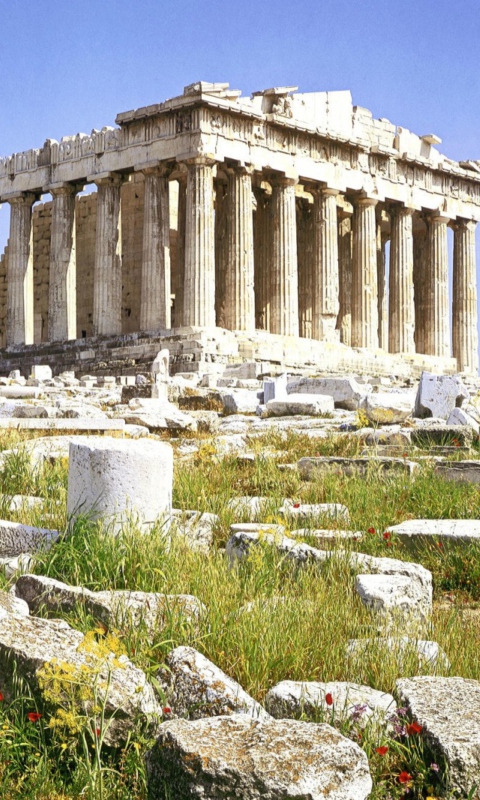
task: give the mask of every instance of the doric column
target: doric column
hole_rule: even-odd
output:
[[[75,214],[76,194],[83,187],[65,183],[50,186],[46,189],[52,196],[51,244],[50,249],[49,289],[48,322],[48,341],[72,340],[77,338],[76,300],[76,233]]]
[[[123,180],[121,175],[112,173],[103,177],[93,179],[98,188],[97,201],[93,307],[93,330],[95,335],[118,334],[122,332],[121,309],[122,298],[121,213],[121,185]]]
[[[8,199],[11,208],[10,219],[10,229],[7,268],[7,347],[22,344],[32,344],[34,340],[34,293],[33,270],[32,225],[32,207],[35,197],[33,193],[21,193]]]
[[[295,184],[298,180],[284,177],[275,176],[271,178],[272,188],[272,208],[273,230],[271,280],[270,289],[271,294],[270,311],[270,331],[275,334],[298,336],[299,332],[298,307],[298,283],[297,260]]]
[[[271,260],[272,237],[271,233],[272,223],[271,198],[263,188],[258,187],[254,189],[256,200],[256,206],[254,226],[254,279],[255,301],[255,328],[265,330],[270,330],[270,282]]]
[[[176,255],[177,263],[175,293],[175,316],[174,323],[175,327],[181,327],[183,323],[184,290],[185,268],[185,243],[186,221],[186,178],[178,179],[178,209],[177,236]]]
[[[352,346],[368,348],[374,350],[378,348],[378,306],[377,277],[376,231],[375,208],[377,201],[370,198],[356,198],[354,202],[353,233],[353,269],[352,292]]]
[[[171,325],[171,308],[170,295],[171,291],[170,244],[169,178],[171,171],[171,164],[159,165],[142,170],[145,176],[144,213],[141,278],[140,330],[170,329]]]
[[[453,337],[453,355],[457,360],[457,370],[477,374],[479,365],[478,352],[477,307],[477,291],[475,237],[476,222],[469,220],[458,220],[454,228],[453,299],[452,319]]]
[[[228,254],[225,279],[225,328],[232,330],[254,331],[255,327],[254,267],[253,216],[253,202],[251,170],[244,167],[227,168],[227,250]]]
[[[340,333],[340,341],[347,346],[351,346],[351,312],[352,290],[352,217],[341,212],[338,227],[339,278],[339,312],[337,322],[337,328]]]
[[[386,243],[389,237],[382,230],[381,212],[376,216],[377,232],[377,279],[378,301],[378,328],[379,348],[388,351],[388,297],[386,275]]]
[[[414,265],[413,270],[414,292],[415,316],[415,347],[417,353],[425,354],[425,349],[426,309],[427,302],[426,293],[426,278],[428,255],[428,244],[427,227],[419,218],[413,232],[413,255]]]
[[[426,275],[425,310],[425,354],[443,357],[450,357],[450,350],[449,310],[448,291],[448,263],[447,230],[449,220],[439,215],[431,215],[428,219],[428,251]]]
[[[312,338],[312,328],[313,294],[312,289],[313,281],[312,277],[314,242],[313,204],[304,198],[297,198],[297,242],[298,264],[298,292],[299,314],[299,335],[304,338]]]
[[[228,261],[228,213],[227,182],[223,179],[218,179],[214,182],[215,196],[215,308],[216,326],[226,328],[225,306],[226,298],[226,277]]]
[[[415,353],[414,335],[415,319],[413,277],[413,241],[412,224],[413,210],[399,205],[391,208],[392,231],[390,250],[389,291],[389,353]]]
[[[338,231],[336,197],[339,191],[325,187],[314,192],[314,223],[313,280],[313,293],[312,338],[327,341],[339,341],[335,332],[339,306]]]
[[[183,325],[188,326],[196,326],[215,327],[215,263],[213,170],[214,160],[200,156],[187,161],[187,194],[186,217],[185,259],[184,312]]]

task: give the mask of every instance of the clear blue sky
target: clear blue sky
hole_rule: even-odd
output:
[[[46,140],[114,124],[116,113],[181,94],[183,86],[196,80],[227,81],[245,94],[274,85],[298,85],[302,91],[351,89],[354,103],[371,109],[375,117],[384,117],[419,134],[434,132],[444,140],[440,148],[448,157],[480,159],[480,0],[0,0],[2,34],[0,96],[0,155],[39,146]],[[5,242],[8,208],[0,211],[0,247]]]

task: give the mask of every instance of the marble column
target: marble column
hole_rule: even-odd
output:
[[[255,331],[254,263],[253,216],[253,202],[251,170],[244,167],[227,168],[227,261],[225,279],[225,328],[232,330]]]
[[[297,198],[297,242],[298,264],[298,292],[299,314],[299,335],[304,338],[312,338],[313,294],[312,290],[313,280],[314,225],[313,204],[304,198]]]
[[[171,328],[171,300],[170,235],[169,182],[171,165],[165,164],[143,170],[145,178],[144,213],[141,280],[140,327],[142,331],[165,329]]]
[[[413,233],[413,270],[414,292],[415,316],[415,348],[417,353],[425,354],[426,306],[427,302],[426,295],[426,278],[428,255],[428,245],[427,226],[418,218]]]
[[[227,197],[228,183],[223,179],[218,179],[214,182],[215,198],[215,310],[216,326],[226,328],[225,306],[226,302],[226,278],[228,262],[228,201]]]
[[[339,281],[339,312],[337,320],[337,328],[340,334],[340,341],[347,346],[351,346],[351,312],[352,290],[352,216],[343,214],[341,211],[338,226]]]
[[[94,335],[120,334],[122,330],[121,310],[122,298],[122,260],[121,249],[122,245],[121,226],[121,186],[123,179],[121,175],[113,173],[94,181],[98,188],[97,201],[93,307],[93,329]]]
[[[314,220],[314,243],[312,275],[313,279],[313,295],[312,338],[327,341],[338,341],[336,330],[336,325],[339,308],[338,232],[336,198],[339,192],[335,189],[325,188],[314,191],[314,204],[313,208]]]
[[[390,252],[389,289],[389,353],[415,353],[414,333],[415,325],[414,291],[413,282],[413,241],[412,224],[413,210],[402,206],[396,206],[391,209],[392,230]]]
[[[24,344],[32,344],[34,340],[34,292],[33,269],[32,206],[35,200],[35,195],[31,193],[20,193],[8,199],[11,208],[7,266],[7,324],[6,337],[7,347]]]
[[[377,201],[370,198],[356,198],[354,202],[353,231],[353,267],[352,290],[352,327],[351,344],[355,347],[362,347],[375,351],[378,347],[378,301],[377,278],[376,227],[375,208]]]
[[[214,228],[214,199],[213,172],[214,160],[200,156],[187,161],[187,190],[186,213],[184,306],[183,325],[194,326],[215,327],[215,251]]]
[[[174,323],[175,327],[181,327],[183,323],[184,291],[185,267],[185,243],[186,221],[186,178],[178,179],[178,211],[177,234],[176,255],[177,263],[175,293],[174,318]]]
[[[254,191],[256,200],[256,207],[254,223],[254,280],[255,302],[255,328],[263,330],[270,330],[270,281],[272,238],[271,233],[272,223],[271,197],[262,187],[256,187]]]
[[[450,220],[440,215],[431,215],[428,219],[428,251],[426,275],[425,310],[425,353],[431,355],[442,357],[450,357],[450,350],[449,304],[448,289],[448,262],[447,227]]]
[[[378,299],[378,329],[379,347],[387,352],[388,349],[388,298],[386,274],[386,243],[389,237],[382,229],[381,214],[377,216],[377,277]]]
[[[298,180],[282,177],[271,178],[272,189],[272,261],[270,290],[271,294],[270,309],[270,331],[275,334],[295,336],[299,336],[298,301],[298,283],[295,186]]]
[[[52,197],[52,211],[49,280],[48,329],[48,341],[72,340],[77,338],[76,299],[76,286],[77,282],[76,265],[76,218],[75,209],[77,192],[83,187],[65,183],[47,188]]]
[[[478,350],[477,307],[477,288],[475,238],[476,222],[469,220],[457,220],[454,229],[453,273],[453,306],[452,313],[453,355],[457,360],[457,370],[477,374],[479,365]]]

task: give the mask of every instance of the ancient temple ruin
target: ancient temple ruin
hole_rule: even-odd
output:
[[[116,126],[45,142],[43,147],[0,159],[0,200],[10,205],[10,237],[0,265],[0,363],[18,366],[49,353],[58,355],[59,364],[83,371],[104,356],[108,341],[126,370],[141,365],[140,351],[149,356],[166,340],[176,370],[197,369],[199,361],[212,364],[245,359],[280,362],[280,351],[311,365],[356,365],[360,357],[389,372],[394,364],[478,373],[475,229],[480,216],[480,162],[453,162],[435,148],[441,142],[434,134],[418,136],[353,104],[349,91],[298,94],[296,87],[276,87],[245,97],[227,85],[198,82],[187,87],[179,97],[117,115]],[[447,229],[453,229],[453,264],[449,265]],[[449,274],[453,274],[453,293],[449,299]],[[45,193],[52,198],[39,204]]]

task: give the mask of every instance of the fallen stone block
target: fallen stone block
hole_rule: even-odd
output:
[[[324,563],[330,556],[329,552],[319,550],[303,543],[299,543],[289,537],[267,532],[250,532],[243,529],[233,533],[226,545],[226,552],[231,564],[248,557],[251,548],[261,546],[262,544],[275,547],[279,554],[284,555],[298,565],[309,563]]]
[[[156,676],[162,687],[168,704],[173,715],[193,720],[206,717],[215,717],[241,713],[260,720],[269,719],[270,715],[235,681],[224,673],[221,669],[199,652],[191,647],[179,646],[167,655],[164,666]]]
[[[437,668],[441,670],[448,669],[450,665],[447,656],[437,642],[401,636],[403,637],[393,637],[369,639],[353,639],[348,641],[346,657],[362,662],[369,657],[378,660],[388,655],[400,662],[411,655],[416,656],[420,665],[433,670]]]
[[[242,496],[233,498],[228,501],[228,507],[232,509],[236,515],[242,515],[247,521],[254,521],[263,510],[268,502],[268,498],[262,497],[256,497]]]
[[[287,391],[288,375],[285,373],[275,378],[268,378],[263,381],[263,399],[265,405],[271,400],[283,400],[287,395]]]
[[[50,366],[46,365],[42,365],[34,364],[31,369],[31,377],[37,380],[41,381],[52,380],[52,370]]]
[[[445,519],[421,519],[419,520],[408,520],[397,525],[388,527],[388,531],[395,534],[404,544],[413,549],[419,545],[429,542],[438,543],[464,543],[480,541],[480,520],[474,519],[457,520]]]
[[[72,419],[58,418],[48,419],[36,418],[30,419],[4,418],[0,418],[0,429],[37,430],[79,430],[91,432],[92,431],[123,431],[125,424],[124,419]]]
[[[93,519],[102,519],[112,527],[112,531],[117,532],[129,517],[135,516],[143,526],[149,526],[161,518],[170,516],[173,478],[173,449],[168,443],[151,440],[140,441],[96,438],[92,437],[84,442],[70,444],[67,511],[70,518],[75,519],[78,515],[87,514]]]
[[[335,457],[304,457],[298,461],[297,465],[303,480],[312,480],[317,475],[326,472],[340,472],[345,475],[350,476],[357,474],[363,475],[376,470],[412,474],[418,467],[417,463],[403,458],[383,457],[357,457],[353,458]]]
[[[372,391],[372,387],[368,385],[360,385],[353,376],[345,376],[345,377],[317,378],[302,378],[290,381],[287,387],[287,392],[290,394],[328,395],[333,398],[335,407],[350,410],[355,410],[360,407],[368,393]]]
[[[457,425],[466,426],[472,428],[473,432],[478,435],[480,431],[480,426],[478,422],[471,416],[465,411],[461,408],[454,408],[448,417],[447,421],[447,425]]]
[[[412,416],[415,399],[414,393],[406,391],[402,392],[401,391],[395,392],[381,392],[368,394],[365,399],[363,407],[370,422],[378,424],[391,424],[403,422]]]
[[[234,523],[230,525],[230,530],[232,534],[241,533],[248,533],[257,534],[261,536],[264,534],[268,534],[272,535],[276,538],[283,537],[285,530],[285,526],[274,523],[265,523],[246,522],[242,523]]]
[[[0,557],[9,557],[18,556],[24,553],[33,553],[50,547],[60,534],[57,530],[46,529],[28,526],[21,523],[0,520]]]
[[[415,401],[415,416],[420,418],[429,417],[438,417],[446,420],[455,407],[461,407],[469,398],[469,393],[460,377],[453,375],[434,375],[427,372],[422,372]]]
[[[73,629],[64,621],[42,619],[14,614],[0,610],[0,690],[7,698],[12,696],[13,687],[19,678],[24,679],[33,693],[42,701],[42,678],[68,664],[70,681],[77,674],[79,682],[85,683],[85,675],[92,675],[91,705],[96,691],[99,703],[104,706],[105,730],[104,739],[106,744],[116,746],[125,745],[135,720],[140,718],[156,729],[163,712],[144,673],[132,664],[126,656],[111,652],[104,655],[104,648],[95,644],[95,640]]]
[[[194,721],[174,720],[162,724],[159,737],[153,748],[147,755],[147,777],[151,800],[166,800],[165,786],[175,786],[175,800],[189,800],[236,797],[246,800],[326,800],[366,800],[371,791],[372,786],[367,757],[358,745],[347,739],[329,725],[318,725],[291,720],[270,720],[255,721],[242,714],[230,717],[219,717]]]
[[[15,575],[28,572],[31,568],[32,562],[32,556],[28,553],[23,553],[15,557],[0,557],[0,572],[2,572],[7,579],[14,577]]]
[[[476,460],[466,460],[462,461],[448,461],[435,464],[435,472],[444,479],[462,483],[467,483],[480,484],[480,461]]]
[[[368,574],[370,575],[357,575],[355,579],[355,589],[365,606],[388,625],[404,624],[411,626],[425,622],[430,618],[432,610],[432,600],[431,591],[415,578],[402,575]]]
[[[170,403],[166,400],[159,400],[153,399],[149,400],[136,398],[131,402],[142,403],[135,409],[122,414],[125,423],[146,426],[151,433],[160,430],[197,430],[196,420],[190,415],[178,409],[174,404]]]
[[[19,577],[13,588],[16,597],[26,602],[30,610],[36,615],[42,607],[51,612],[71,612],[76,606],[81,605],[96,619],[101,621],[108,628],[122,628],[125,624],[137,626],[144,624],[150,632],[157,632],[165,626],[169,618],[181,617],[187,622],[196,624],[205,609],[202,603],[193,595],[170,595],[137,591],[117,590],[93,592],[83,587],[69,585],[49,577],[27,574]]]
[[[343,504],[335,503],[313,504],[295,503],[291,500],[286,499],[278,510],[281,513],[286,517],[291,518],[299,518],[303,519],[314,518],[320,516],[326,516],[330,518],[348,523],[350,518],[349,511]]]
[[[11,614],[16,614],[20,616],[28,617],[30,612],[28,605],[23,599],[16,597],[13,593],[9,592],[0,591],[0,619],[4,616],[4,612]]]
[[[422,726],[422,734],[440,761],[445,760],[448,770],[450,788],[458,792],[460,797],[476,797],[470,794],[474,786],[480,786],[480,682],[459,677],[442,677],[420,676],[407,679],[397,680],[396,685],[399,701],[409,709],[415,722]]]
[[[297,415],[316,416],[333,413],[334,407],[334,402],[332,397],[325,395],[313,395],[309,397],[303,394],[290,394],[284,399],[277,399],[269,400],[266,404],[266,412],[267,416],[293,416]]]
[[[323,544],[331,544],[334,542],[344,540],[360,541],[363,537],[363,533],[359,531],[337,530],[323,529],[298,528],[290,531],[290,536],[295,539],[309,537],[316,540],[319,547]]]
[[[346,682],[298,682],[285,680],[273,687],[265,696],[265,708],[276,719],[292,718],[297,719],[301,717],[315,722],[332,720],[338,724],[347,721],[354,722],[362,727],[374,718],[381,723],[387,715],[393,713],[396,708],[395,700],[391,694],[381,692],[370,687]],[[327,695],[331,695],[332,703],[327,703]]]
[[[0,386],[0,397],[13,399],[30,398],[38,398],[42,393],[40,388],[23,385],[11,385],[9,386]]]
[[[440,425],[421,427],[412,430],[411,438],[412,444],[418,447],[435,447],[433,446],[448,447],[458,449],[464,447],[468,448],[472,446],[474,432],[470,426],[451,425]]]
[[[233,389],[221,392],[221,400],[223,404],[224,412],[229,414],[238,413],[256,413],[257,408],[263,399],[263,393],[260,391],[254,391],[246,389]]]
[[[172,510],[172,527],[170,532],[179,535],[191,549],[203,552],[208,552],[213,544],[213,532],[219,521],[218,515],[207,512],[192,511]]]

